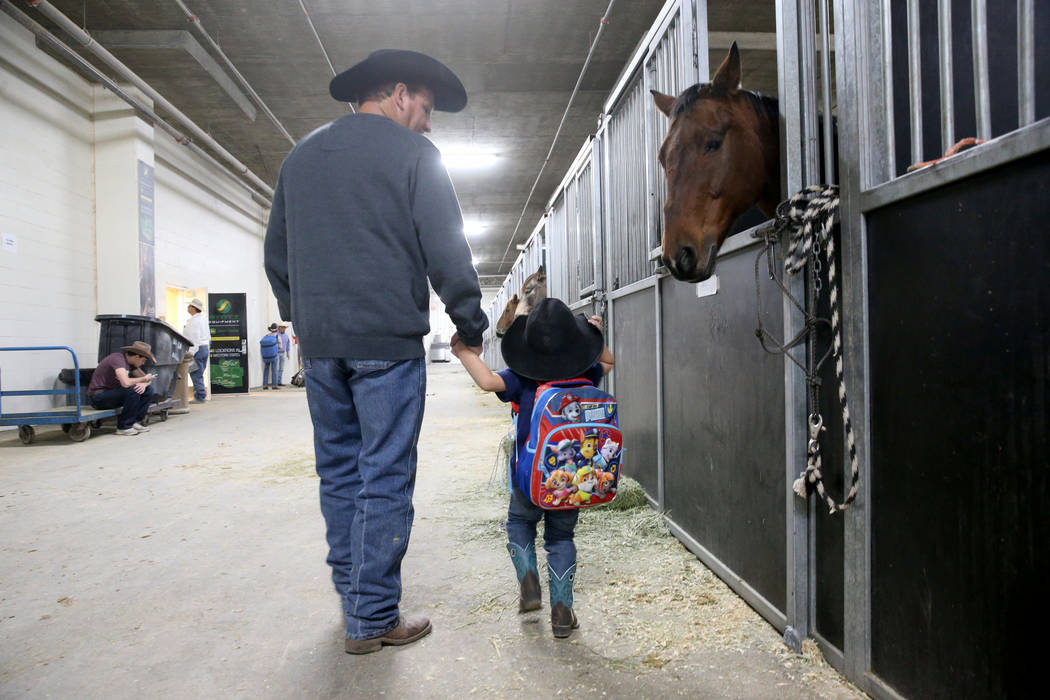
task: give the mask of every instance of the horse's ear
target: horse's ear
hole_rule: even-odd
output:
[[[540,265],[536,273],[537,275],[542,276],[545,274],[545,270],[544,265]]]
[[[735,41],[732,44],[726,57],[718,68],[712,81],[712,85],[717,89],[723,90],[732,95],[738,91],[741,79],[740,59],[737,45]]]
[[[656,107],[666,116],[670,117],[672,108],[675,100],[673,96],[661,93],[656,90],[650,90]]]
[[[546,276],[545,269],[542,264],[538,269],[536,274],[537,280],[546,280]]]
[[[511,302],[515,304],[516,304],[520,302],[519,296],[516,294],[512,297]]]

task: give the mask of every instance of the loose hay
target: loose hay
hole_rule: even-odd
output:
[[[575,538],[579,554],[575,581],[576,607],[585,630],[579,637],[609,669],[631,669],[640,673],[655,672],[672,662],[685,666],[693,653],[704,651],[761,651],[774,655],[792,677],[841,687],[843,680],[827,663],[812,640],[806,640],[801,656],[788,650],[777,632],[676,539],[666,527],[662,513],[653,510],[643,489],[635,480],[621,476],[616,500],[611,504],[581,511]],[[490,493],[483,503],[472,504],[461,512],[475,512],[479,517],[463,530],[474,544],[483,541],[501,549],[505,540],[505,500],[494,507]],[[506,577],[491,577],[493,591],[471,614],[493,616],[495,607],[517,605],[515,590],[506,595]],[[541,521],[537,547],[541,570],[544,565]]]

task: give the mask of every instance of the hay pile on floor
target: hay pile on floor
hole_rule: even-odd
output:
[[[582,510],[575,534],[579,560],[575,581],[578,612],[586,631],[576,640],[601,640],[590,649],[610,668],[627,668],[642,673],[658,669],[673,661],[681,665],[690,663],[690,655],[700,651],[761,651],[776,656],[792,676],[798,675],[811,682],[842,684],[842,678],[826,662],[810,640],[801,655],[789,651],[778,633],[668,531],[662,513],[653,510],[642,487],[635,480],[622,476],[615,501],[604,506]],[[505,501],[489,490],[479,508],[486,513],[466,528],[472,542],[486,541],[501,549],[505,540]],[[515,596],[506,594],[504,577],[494,577],[496,587],[485,605],[478,606],[471,614],[501,616],[503,608],[517,605]],[[540,569],[545,566],[541,522],[537,546]]]

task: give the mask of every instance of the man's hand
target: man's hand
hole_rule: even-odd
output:
[[[146,389],[148,383],[136,383],[133,387],[133,389],[136,393],[141,395]]]
[[[604,330],[603,329],[603,324],[601,316],[595,315],[589,316],[588,322],[595,327],[600,331]]]
[[[459,338],[458,333],[454,333],[450,341],[450,345],[454,356],[459,357],[459,352],[468,351],[476,355],[480,356],[484,350],[483,346],[466,346]],[[456,349],[456,345],[461,346],[458,353]]]

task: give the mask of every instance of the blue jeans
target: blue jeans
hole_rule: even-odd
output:
[[[204,371],[207,365],[209,357],[209,345],[200,345],[194,355],[194,369],[189,373],[194,387],[194,396],[196,400],[201,401],[206,400],[207,393],[204,381]]]
[[[578,509],[564,510],[544,510],[533,504],[516,488],[512,487],[506,527],[509,542],[525,550],[535,541],[539,519],[544,519],[544,541],[548,564],[558,576],[562,576],[576,561],[577,554],[573,536],[579,513]]]
[[[276,377],[276,358],[264,359],[263,360],[263,386],[274,386],[277,384]]]
[[[276,362],[276,384],[283,385],[283,376],[286,357],[283,353],[278,355]]]
[[[95,394],[88,399],[95,409],[109,409],[122,407],[122,411],[117,415],[117,429],[125,429],[144,419],[155,393],[152,386],[148,386],[141,394],[135,392],[133,388],[122,388],[106,390]]]
[[[426,377],[424,359],[397,361],[305,358],[307,397],[314,429],[316,467],[320,480],[320,505],[326,524],[332,578],[343,607],[347,639],[369,639],[386,633],[398,625],[401,593],[401,562],[407,550],[414,512],[412,501],[416,471],[418,437],[424,409]]]

